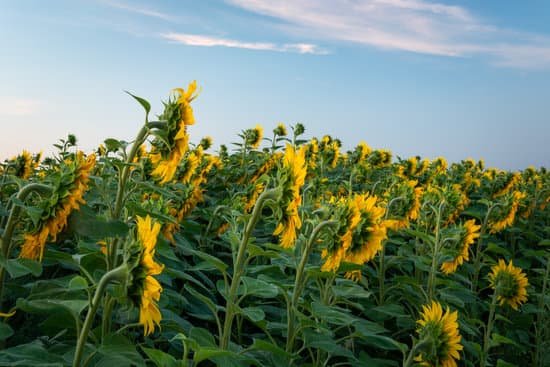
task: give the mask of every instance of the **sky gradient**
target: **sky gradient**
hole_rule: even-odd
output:
[[[77,135],[81,149],[90,151],[108,136],[131,141],[143,122],[142,108],[125,93],[124,89],[149,100],[158,114],[172,87],[184,87],[194,79],[203,90],[193,103],[197,124],[189,128],[193,142],[209,134],[214,140],[214,148],[235,141],[240,131],[261,124],[268,133],[280,121],[288,125],[300,122],[306,126],[306,137],[329,135],[340,138],[347,150],[363,140],[375,148],[386,148],[404,158],[414,155],[430,158],[443,156],[452,161],[484,158],[487,165],[507,169],[521,169],[530,165],[550,167],[550,1],[510,1],[340,0],[299,0],[280,2],[265,0],[185,1],[76,0],[16,1],[0,0],[0,127],[0,160],[24,150],[51,152],[51,145],[71,132]]]

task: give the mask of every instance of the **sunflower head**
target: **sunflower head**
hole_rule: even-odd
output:
[[[454,273],[460,265],[469,260],[469,249],[470,247],[480,235],[480,230],[481,226],[476,224],[474,219],[465,222],[464,224],[450,229],[456,233],[455,240],[455,247],[451,250],[452,254],[452,259],[444,262],[441,266],[441,271],[446,274]]]
[[[490,285],[496,293],[497,299],[499,301],[500,305],[507,304],[514,309],[517,310],[519,305],[527,301],[527,292],[528,280],[525,274],[521,270],[520,268],[514,266],[511,260],[507,265],[504,260],[500,259],[497,264],[492,267],[489,276]]]
[[[274,128],[273,132],[276,136],[283,137],[287,135],[287,131],[286,127],[283,123],[279,123],[275,129]]]
[[[139,307],[139,322],[144,326],[144,333],[146,336],[152,333],[156,326],[160,325],[160,321],[162,317],[159,309],[157,303],[160,299],[162,288],[160,284],[154,276],[161,274],[163,270],[164,266],[156,262],[154,258],[157,238],[161,228],[160,224],[153,221],[150,216],[144,218],[137,217],[137,237],[135,243],[131,247],[129,252],[131,257],[128,262],[132,263],[132,281],[128,293],[129,296],[135,306]]]
[[[301,228],[302,222],[298,213],[298,209],[302,201],[300,193],[301,188],[304,184],[307,171],[307,167],[305,161],[305,148],[303,145],[297,152],[292,145],[287,144],[278,178],[279,184],[282,188],[282,196],[281,200],[282,212],[281,218],[273,234],[280,236],[281,244],[282,248],[288,248],[293,247],[297,236],[296,231]]]
[[[383,242],[387,237],[387,233],[383,218],[385,211],[383,207],[377,205],[377,196],[361,195],[356,195],[353,199],[353,207],[358,211],[360,216],[359,221],[352,232],[352,240],[346,251],[344,260],[356,264],[361,265],[368,261],[372,260],[375,256],[382,248]],[[351,278],[356,279],[361,277],[355,271],[355,275],[349,274]]]
[[[432,301],[431,305],[424,305],[418,321],[417,320],[418,327],[417,331],[419,335],[418,354],[415,360],[425,366],[457,367],[456,361],[461,359],[459,352],[464,348],[460,343],[461,339],[457,318],[458,316],[457,311],[452,312],[447,308],[443,313],[443,308],[438,302]]]
[[[354,232],[361,220],[361,213],[355,201],[348,197],[338,199],[334,204],[334,209],[333,220],[339,221],[338,229],[334,237],[322,251],[321,256],[324,261],[321,270],[328,272],[336,272],[338,269],[352,243]]]
[[[253,149],[257,149],[259,146],[263,138],[263,128],[261,125],[257,124],[254,128],[245,130],[244,133],[245,144],[249,147]]]

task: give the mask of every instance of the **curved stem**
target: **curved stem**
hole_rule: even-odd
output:
[[[101,279],[95,292],[91,303],[88,309],[88,312],[78,339],[73,362],[73,367],[79,367],[82,356],[83,350],[85,344],[90,330],[92,326],[95,315],[100,304],[106,287],[113,281],[125,281],[128,275],[128,269],[126,264],[124,264],[106,273]]]
[[[126,187],[130,172],[130,166],[139,149],[146,139],[150,131],[149,125],[152,125],[147,122],[147,117],[144,125],[139,131],[126,160],[125,164],[119,177],[115,205],[112,214],[112,219],[119,219],[123,208]],[[108,269],[114,268],[117,264],[118,240],[114,239],[108,251],[109,258],[108,265]]]
[[[305,267],[316,240],[324,227],[329,226],[334,226],[338,224],[338,221],[328,220],[320,223],[314,228],[310,236],[302,253],[301,260],[296,271],[296,276],[291,299],[287,308],[287,336],[286,351],[291,353],[294,345],[295,333],[294,326],[295,316],[294,312],[302,292],[305,285]]]
[[[429,297],[428,301],[433,300],[434,298],[435,283],[437,270],[438,261],[440,246],[440,227],[442,206],[444,205],[443,201],[439,206],[436,213],[436,220],[435,239],[433,247],[432,260],[428,282],[428,293],[427,291]]]
[[[274,188],[263,192],[259,197],[255,205],[250,219],[247,224],[240,243],[236,259],[234,263],[233,275],[229,292],[227,296],[226,311],[222,336],[220,340],[220,348],[225,349],[228,347],[231,334],[232,325],[237,309],[237,292],[241,277],[245,273],[246,252],[249,240],[253,230],[261,216],[261,212],[266,201],[269,200],[275,200],[281,195],[281,188]]]
[[[485,367],[488,359],[490,346],[490,340],[493,326],[494,322],[494,316],[496,307],[497,297],[497,290],[495,290],[493,294],[489,312],[489,316],[487,324],[484,335],[484,339],[483,348],[480,366]]]
[[[12,248],[12,238],[16,227],[21,209],[20,205],[14,205],[10,212],[2,238],[0,240],[0,250],[4,260],[8,261]],[[20,201],[24,201],[30,193],[36,192],[48,194],[53,190],[52,187],[44,184],[33,183],[26,185],[20,189],[16,197]],[[3,300],[3,290],[5,271],[4,267],[0,265],[0,308]]]

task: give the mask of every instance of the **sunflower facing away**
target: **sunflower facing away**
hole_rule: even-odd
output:
[[[458,266],[462,265],[464,261],[469,261],[469,249],[470,247],[480,235],[480,230],[481,226],[475,224],[475,220],[473,219],[467,221],[463,224],[461,232],[462,232],[458,253],[455,258],[449,261],[445,262],[441,265],[441,271],[446,274],[450,274],[455,272]]]
[[[445,367],[457,367],[456,361],[460,359],[459,351],[463,350],[457,319],[458,315],[457,311],[451,312],[448,307],[444,313],[441,305],[437,302],[433,301],[430,305],[425,305],[422,307],[421,318],[416,322],[419,326],[417,330],[419,335],[419,339],[422,344],[419,348],[420,353],[415,359],[421,366],[432,367],[438,366]]]
[[[297,152],[291,144],[287,144],[283,161],[283,172],[282,177],[283,193],[282,200],[283,214],[281,219],[274,231],[272,235],[280,236],[280,243],[283,248],[289,248],[293,247],[297,236],[296,231],[300,229],[302,224],[300,217],[298,213],[298,208],[301,204],[300,190],[304,183],[307,170],[305,159],[305,148],[301,147]]]
[[[515,310],[517,310],[519,305],[527,301],[527,292],[528,280],[524,272],[522,272],[520,268],[514,266],[511,260],[507,266],[503,259],[500,259],[498,263],[491,268],[491,272],[489,275],[490,286],[496,293],[497,299],[500,303],[500,305],[507,304]]]
[[[20,257],[35,260],[42,260],[46,242],[49,240],[55,241],[59,233],[65,228],[69,216],[73,210],[78,210],[81,204],[85,203],[83,197],[88,188],[89,175],[95,165],[96,157],[93,153],[86,158],[83,152],[78,152],[75,159],[64,163],[65,165],[67,177],[73,177],[72,181],[67,183],[65,180],[59,180],[59,184],[54,190],[55,195],[61,199],[46,211],[45,217],[41,218],[41,222],[35,232],[24,236],[25,241],[21,248]]]
[[[352,235],[352,241],[345,254],[344,260],[352,263],[361,265],[368,261],[372,260],[375,256],[382,248],[382,243],[387,237],[387,233],[386,228],[383,223],[383,218],[385,211],[384,207],[377,206],[377,197],[364,194],[354,196],[354,203],[360,214],[360,220]],[[361,275],[360,271],[346,273],[346,276],[355,279],[359,279]]]
[[[162,288],[160,283],[153,277],[162,273],[164,266],[154,261],[156,241],[161,228],[160,223],[153,222],[150,216],[143,218],[137,216],[137,234],[139,243],[141,247],[141,256],[138,264],[132,272],[133,277],[132,288],[129,292],[133,298],[135,303],[139,305],[139,323],[143,325],[144,329],[144,335],[150,335],[154,330],[156,325],[158,326],[162,317],[159,309],[157,303],[160,299]]]
[[[154,168],[152,175],[158,179],[161,184],[168,182],[172,180],[181,161],[188,149],[189,136],[186,127],[195,123],[191,102],[196,96],[196,81],[189,84],[187,91],[180,88],[174,90],[177,95],[175,101],[170,101],[166,104],[164,114],[160,117],[167,121],[166,133],[166,138],[153,141],[153,148],[150,154],[150,158]]]

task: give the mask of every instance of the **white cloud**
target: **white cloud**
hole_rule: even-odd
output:
[[[31,116],[37,114],[43,104],[41,101],[30,99],[21,98],[13,97],[0,96],[0,116],[10,117],[14,117]]]
[[[212,47],[216,46],[221,47],[236,48],[262,51],[293,52],[303,54],[326,54],[326,52],[314,44],[300,43],[277,44],[269,42],[248,42],[205,35],[178,33],[165,33],[160,35],[161,37],[168,40],[191,46]]]
[[[109,0],[103,0],[102,2],[110,7],[150,17],[156,18],[167,21],[174,21],[175,17],[165,13],[149,8],[131,5],[121,2]]]
[[[463,7],[421,0],[302,0],[284,1],[258,0],[225,0],[230,4],[258,14],[279,20],[279,27],[288,33],[315,39],[355,43],[390,50],[395,50],[452,57],[478,57],[487,58],[490,63],[501,66],[523,68],[550,68],[550,37],[496,27]]]

